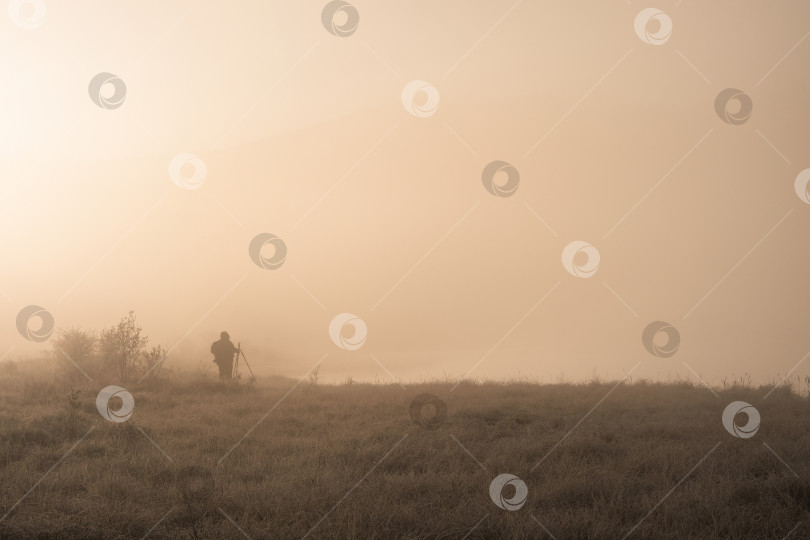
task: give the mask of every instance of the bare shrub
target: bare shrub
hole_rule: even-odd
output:
[[[151,383],[156,382],[159,378],[162,367],[167,355],[166,351],[160,345],[156,345],[149,350],[144,352],[140,355],[138,369],[143,373],[144,381]]]
[[[159,345],[147,350],[148,337],[142,334],[142,329],[137,323],[134,311],[130,311],[128,315],[120,320],[118,324],[102,330],[99,337],[99,347],[105,366],[114,368],[118,371],[119,380],[124,383],[137,376],[146,376],[149,382],[156,381],[166,357],[166,351]]]
[[[76,437],[78,432],[79,414],[81,403],[79,397],[81,391],[71,388],[67,398],[63,416],[64,420],[64,428],[67,432],[68,436],[72,439]]]

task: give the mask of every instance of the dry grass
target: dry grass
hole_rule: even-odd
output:
[[[256,386],[225,385],[190,374],[147,387],[126,385],[136,399],[135,414],[125,424],[106,422],[95,409],[95,393],[112,381],[84,383],[71,403],[71,384],[53,377],[39,378],[4,365],[0,371],[0,515],[9,511],[22,496],[32,490],[0,523],[0,537],[97,538],[242,538],[242,531],[251,538],[366,538],[537,538],[548,537],[536,519],[557,538],[621,538],[641,521],[631,538],[763,538],[807,538],[810,501],[810,402],[785,388],[762,400],[769,388],[731,387],[714,394],[689,384],[622,384],[575,428],[586,413],[614,387],[614,383],[568,384],[463,384],[451,393],[452,384],[376,385],[315,386],[303,381],[268,414],[295,382],[282,379],[260,380]],[[720,420],[724,407],[733,400],[746,400],[760,410],[763,425],[753,439],[735,439],[724,430]],[[488,491],[491,480],[502,471],[518,475],[529,487],[528,501],[521,509],[510,513],[493,505]],[[426,391],[447,402],[448,420],[435,431],[424,430],[410,421],[407,409],[412,398]],[[720,445],[690,475],[686,475],[719,441]]]

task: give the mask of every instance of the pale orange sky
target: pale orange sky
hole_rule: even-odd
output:
[[[51,311],[58,327],[111,325],[133,308],[151,341],[173,349],[170,363],[196,365],[223,328],[242,342],[256,372],[300,377],[327,352],[320,372],[328,379],[391,380],[386,370],[405,380],[471,373],[470,377],[620,377],[635,366],[633,378],[693,377],[690,367],[712,385],[748,373],[762,383],[790,370],[810,349],[807,335],[810,207],[795,195],[794,179],[809,166],[810,6],[806,3],[662,2],[655,5],[673,20],[672,36],[661,46],[649,45],[635,34],[633,22],[643,3],[611,2],[352,2],[361,17],[357,32],[346,38],[330,35],[320,21],[325,2],[161,3],[48,2],[42,26],[23,30],[5,15],[0,40],[2,127],[0,131],[0,244],[4,263],[0,268],[0,355],[33,356],[51,347],[26,341],[14,327],[18,311],[32,303]],[[347,311],[366,321],[369,339],[358,351],[339,350],[328,338],[329,321]],[[584,279],[567,274],[560,260],[563,247],[578,239],[596,246],[602,261],[594,276]],[[640,343],[645,325],[664,319],[680,331],[681,347],[670,359],[652,357]],[[284,239],[288,258],[279,270],[262,270],[247,257],[249,240],[266,231]],[[436,114],[420,119],[406,112],[399,94],[412,79],[434,84],[441,97]],[[480,171],[493,160],[507,161],[521,173],[516,195],[498,199],[483,188]],[[715,95],[733,86],[752,98],[753,114],[743,125],[726,125],[714,112]],[[122,107],[105,111],[89,99],[88,82],[99,72],[112,72],[127,83]],[[168,176],[169,161],[183,151],[203,159],[208,172],[199,190],[181,190]],[[810,374],[810,361],[795,373]]]

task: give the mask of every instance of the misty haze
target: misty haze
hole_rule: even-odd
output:
[[[810,353],[807,231],[810,224],[810,25],[810,5],[667,1],[652,7],[631,2],[372,2],[335,0],[239,3],[185,0],[170,3],[10,0],[0,36],[2,127],[0,131],[0,311],[0,538],[807,538],[810,506]]]

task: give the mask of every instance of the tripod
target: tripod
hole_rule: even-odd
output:
[[[232,377],[233,379],[237,379],[238,377],[239,357],[241,356],[251,374],[249,382],[255,382],[256,378],[249,364],[245,355],[241,348],[241,343],[238,343],[236,357]]]

